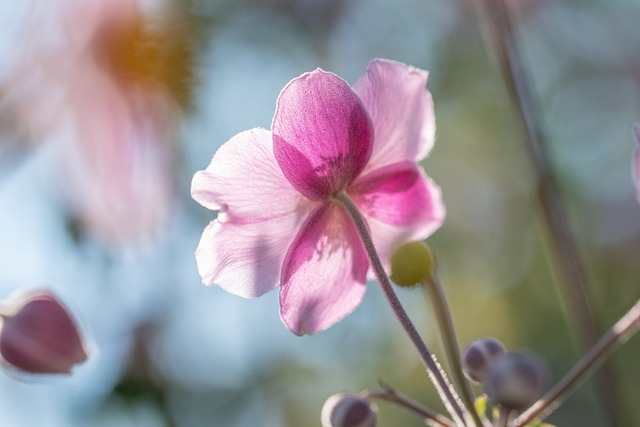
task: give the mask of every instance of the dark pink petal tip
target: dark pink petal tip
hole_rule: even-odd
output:
[[[369,116],[360,100],[345,81],[334,74],[318,69],[292,80],[282,91],[278,99],[272,126],[274,149],[274,154],[287,180],[306,197],[313,200],[321,200],[351,183],[362,171],[370,158],[373,142],[373,126]]]
[[[84,362],[88,356],[83,345],[77,325],[69,313],[52,294],[45,292],[37,292],[22,298],[16,304],[9,314],[3,316],[0,332],[0,354],[3,360],[11,366],[21,371],[34,374],[66,374],[70,373],[74,365]]]

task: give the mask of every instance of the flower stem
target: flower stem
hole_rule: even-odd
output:
[[[424,419],[426,423],[443,427],[456,427],[451,420],[420,404],[405,396],[390,386],[381,383],[381,389],[372,389],[362,390],[361,395],[366,399],[379,399],[395,403]]]
[[[559,400],[572,390],[575,386],[602,363],[617,344],[623,343],[639,330],[640,324],[640,300],[638,300],[632,308],[597,342],[562,380],[547,393],[524,412],[512,423],[512,427],[521,427],[525,426],[536,418],[547,415],[558,406]]]
[[[378,255],[364,219],[356,206],[346,193],[341,191],[335,195],[335,199],[343,205],[352,219],[361,239],[371,264],[372,269],[379,283],[386,298],[399,321],[418,352],[437,391],[443,403],[457,425],[465,426],[465,412],[462,405],[457,396],[454,389],[447,380],[445,374],[421,337],[402,305],[395,292]]]
[[[438,278],[435,268],[433,268],[429,278],[423,282],[421,284],[428,294],[438,324],[447,358],[454,380],[461,391],[461,397],[466,407],[473,419],[474,424],[478,427],[482,427],[483,424],[475,408],[472,392],[470,385],[463,373],[461,358],[451,314],[443,291]]]
[[[525,145],[536,174],[536,188],[544,219],[549,231],[549,237],[557,258],[559,270],[563,280],[558,283],[570,318],[577,333],[579,350],[585,351],[595,343],[599,334],[599,328],[591,306],[583,268],[579,257],[576,243],[572,235],[566,210],[559,194],[558,185],[553,173],[547,149],[547,141],[541,127],[540,114],[531,89],[523,60],[519,53],[514,35],[512,21],[505,0],[482,0],[485,6],[480,11],[488,22],[489,38],[499,61],[508,91],[516,106],[517,114],[522,126],[526,132]],[[605,365],[600,373],[595,379],[598,383],[595,390],[606,411],[611,425],[621,425],[620,411],[615,409],[617,398],[615,379],[609,368]]]

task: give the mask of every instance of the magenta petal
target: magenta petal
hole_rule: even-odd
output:
[[[398,245],[407,241],[425,239],[440,227],[445,217],[445,211],[439,187],[427,177],[415,162],[406,161],[386,166],[369,173],[357,180],[348,190],[353,200],[367,218],[375,245],[383,260],[387,260],[392,250]]]
[[[293,80],[283,89],[278,99],[272,126],[275,156],[284,174],[291,184],[307,197],[313,200],[321,200],[352,182],[364,168],[371,154],[373,131],[370,119],[361,102],[346,82],[335,75],[318,69]]]
[[[280,297],[281,317],[288,328],[297,335],[312,334],[328,328],[351,312],[360,302],[364,296],[368,263],[367,257],[356,230],[350,218],[340,206],[333,204],[326,204],[317,208],[310,215],[288,250],[282,269]]]
[[[361,99],[371,118],[374,128],[375,140],[372,154],[367,170],[371,170],[385,165],[405,160],[419,161],[426,156],[433,145],[435,134],[435,120],[433,103],[431,95],[426,89],[428,78],[428,72],[397,62],[375,58],[368,65],[366,74],[359,78],[353,86],[353,90]]]

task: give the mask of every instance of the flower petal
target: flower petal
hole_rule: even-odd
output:
[[[281,266],[288,247],[314,204],[306,199],[293,188],[282,174],[273,156],[270,132],[259,128],[236,135],[219,149],[208,168],[194,175],[192,186],[192,197],[209,209],[220,209],[217,219],[205,229],[196,252],[198,269],[205,284],[217,284],[229,292],[247,298],[259,296],[277,285]]]
[[[263,129],[252,129],[235,135],[218,150],[206,170],[197,172],[194,176],[191,189],[192,197],[200,204],[212,210],[219,210],[218,222],[255,223],[270,219],[288,215],[297,210],[305,203],[305,198],[286,180],[273,155],[271,132]]]
[[[371,121],[361,102],[345,81],[333,74],[318,69],[292,80],[282,91],[278,99],[272,126],[275,156],[284,174],[292,185],[307,197],[313,200],[322,200],[332,193],[343,188],[355,179],[364,168],[371,154],[373,133]]]
[[[385,165],[405,160],[420,160],[425,157],[433,146],[435,135],[435,124],[434,109],[431,94],[425,89],[428,79],[428,72],[398,62],[374,58],[368,65],[366,74],[359,78],[353,86],[353,90],[361,99],[373,122],[375,138],[373,150],[367,169],[368,171]]]
[[[415,162],[405,161],[386,166],[369,173],[356,181],[348,190],[353,200],[361,210],[367,219],[376,248],[386,264],[393,249],[400,244],[410,240],[421,240],[426,238],[442,225],[445,215],[445,208],[443,204],[439,187],[429,179]]]
[[[288,248],[305,218],[298,215],[290,215],[253,224],[221,223],[217,220],[212,221],[204,230],[196,252],[198,270],[205,284],[216,284],[230,293],[246,298],[257,297],[276,287],[279,281],[281,268]]]
[[[342,207],[334,204],[326,204],[317,208],[310,215],[288,250],[282,269],[280,297],[281,317],[288,328],[297,335],[312,334],[328,328],[351,312],[362,300],[365,290],[368,260],[354,225]]]

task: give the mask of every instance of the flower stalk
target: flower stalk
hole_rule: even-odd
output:
[[[619,344],[623,343],[640,329],[640,300],[638,300],[632,308],[597,342],[562,380],[547,393],[525,411],[512,423],[512,427],[524,427],[535,419],[547,415],[558,406],[559,401],[566,395],[604,361],[613,349]]]
[[[446,299],[438,278],[435,266],[431,271],[429,278],[421,283],[422,287],[428,296],[438,324],[441,337],[453,378],[460,390],[462,400],[473,419],[473,423],[478,427],[483,427],[483,423],[475,408],[472,391],[469,383],[464,375],[462,367],[460,351],[458,345],[452,318]]]
[[[417,350],[440,397],[443,403],[457,425],[464,426],[467,413],[456,394],[455,390],[446,378],[446,375],[437,362],[435,357],[430,351],[403,307],[395,292],[378,255],[364,219],[356,206],[346,193],[340,191],[334,196],[335,200],[343,205],[354,223],[370,261],[372,269],[388,302],[405,331]]]
[[[518,51],[510,15],[505,0],[479,0],[483,7],[479,10],[487,22],[488,44],[495,52],[509,93],[514,102],[519,120],[525,132],[525,145],[536,174],[536,189],[544,220],[549,231],[549,238],[557,259],[558,268],[562,279],[559,283],[559,287],[567,306],[569,316],[577,332],[579,348],[585,351],[596,342],[599,332],[597,321],[591,307],[584,271],[571,230],[566,209],[559,194],[558,185],[553,172],[547,149],[547,142],[541,127],[540,115],[530,86],[523,59]],[[611,425],[621,425],[620,412],[616,407],[617,397],[615,379],[610,370],[604,365],[602,372],[594,379],[599,383],[595,389],[606,411]]]
[[[381,383],[381,389],[366,389],[361,392],[362,397],[366,399],[376,399],[394,403],[404,408],[422,418],[429,424],[433,426],[448,427],[456,427],[451,420],[443,416],[400,393],[394,388],[388,385]]]

